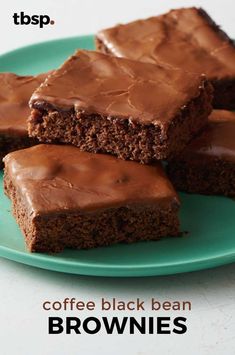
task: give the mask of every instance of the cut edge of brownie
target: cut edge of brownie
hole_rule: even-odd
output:
[[[2,134],[0,132],[0,168],[1,170],[4,166],[3,159],[8,153],[18,150],[30,147],[39,143],[37,139],[22,135],[18,136],[17,135],[5,134],[6,133]]]
[[[133,160],[143,163],[147,163],[168,158],[174,156],[183,149],[188,142],[206,125],[208,116],[212,109],[211,103],[212,97],[212,86],[206,79],[202,79],[199,96],[192,98],[179,112],[173,119],[166,130],[163,130],[160,125],[148,124],[142,124],[127,118],[106,117],[101,115],[87,115],[81,112],[77,113],[73,110],[67,111],[60,111],[56,110],[47,103],[38,101],[33,103],[33,108],[28,123],[29,136],[37,138],[40,142],[47,143],[62,143],[75,145],[81,150],[96,153],[109,153],[125,160]]]
[[[11,199],[13,213],[24,235],[27,247],[32,252],[40,252],[57,253],[62,251],[66,248],[81,249],[88,249],[98,247],[107,246],[122,242],[127,243],[131,243],[139,241],[156,240],[169,236],[175,237],[180,235],[178,214],[179,204],[174,200],[166,206],[159,205],[154,207],[150,205],[139,207],[118,207],[100,211],[97,213],[79,213],[79,211],[37,215],[34,216],[27,208],[25,202],[17,191],[11,180],[5,167],[4,182],[4,189],[7,196]]]
[[[179,190],[189,193],[211,195],[222,195],[231,197],[235,197],[235,164],[231,162],[222,160],[218,158],[212,158],[204,160],[199,158],[190,160],[178,157],[178,158],[169,162],[167,166],[167,173],[174,187]]]
[[[223,109],[234,110],[235,108],[235,77],[234,79],[230,78],[226,78],[224,79],[216,80],[212,80],[211,82],[214,88],[214,92],[213,107],[216,109]]]

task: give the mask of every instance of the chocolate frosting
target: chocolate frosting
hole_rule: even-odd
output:
[[[94,211],[113,207],[137,205],[141,208],[149,204],[156,207],[178,205],[179,203],[177,195],[170,182],[165,175],[160,163],[153,166],[144,165],[133,162],[120,160],[112,156],[82,152],[77,147],[56,145],[39,145],[33,147],[8,154],[4,159],[7,173],[28,208],[34,215],[55,212],[61,213],[71,211]]]
[[[174,9],[163,15],[142,20],[135,21],[124,25],[119,25],[99,32],[97,36],[111,53],[117,56],[159,64],[166,63],[174,67],[178,67],[183,69],[200,73],[205,73],[210,80],[215,79],[235,76],[235,48],[233,42],[228,38],[202,9],[193,8]]]
[[[28,102],[33,92],[45,79],[48,74],[42,74],[34,77],[32,76],[19,76],[15,74],[11,73],[0,73],[0,134],[20,135],[27,136],[27,119],[30,113]]]
[[[189,73],[185,73],[178,69],[173,69],[163,66],[143,63],[122,58],[118,58],[93,51],[78,51],[75,55],[71,57],[40,86],[34,93],[30,101],[31,108],[47,109],[68,110],[74,109],[77,113],[83,112],[87,114],[97,114],[122,118],[139,121],[143,123],[164,124],[169,123],[172,119],[180,110],[185,108],[186,104],[194,97],[198,96],[202,87],[204,86],[205,77]]]
[[[180,159],[185,159],[193,161],[195,159],[199,159],[199,161],[204,158],[220,159],[228,161],[235,162],[235,112],[223,110],[214,110],[209,117],[209,123],[206,129],[186,147],[180,156]]]

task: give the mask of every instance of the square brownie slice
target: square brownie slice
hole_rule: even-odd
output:
[[[103,30],[98,33],[96,39],[96,45],[97,49],[103,52],[112,54],[116,56],[125,57],[150,63],[167,64],[173,67],[178,67],[184,70],[193,72],[204,73],[214,86],[215,90],[213,103],[215,108],[235,109],[235,48],[234,43],[207,14],[202,8],[184,8],[172,10],[165,14],[143,20],[139,20],[126,24]]]
[[[13,151],[31,146],[37,143],[37,140],[29,137],[28,138],[27,121],[30,111],[28,102],[33,92],[46,78],[47,74],[43,74],[36,76],[21,76],[11,73],[0,73],[0,167],[2,167],[2,160],[5,155],[10,152]]]
[[[97,153],[109,153],[126,160],[133,160],[145,163],[161,159],[168,158],[184,148],[190,139],[206,124],[208,115],[211,111],[212,88],[204,76],[184,72],[180,70],[152,64],[148,64],[122,58],[118,58],[93,51],[79,51],[71,57],[42,84],[34,93],[30,101],[32,112],[29,121],[29,135],[45,143],[67,143],[75,145],[82,150]]]
[[[214,110],[209,117],[209,122],[207,128],[197,137],[180,153],[178,157],[169,162],[168,171],[170,177],[174,185],[177,189],[191,193],[199,193],[199,194],[235,196],[235,112],[223,110]]]
[[[14,215],[25,237],[28,249],[33,252],[59,252],[66,248],[92,248],[109,245],[120,242],[125,242],[129,243],[142,240],[156,240],[168,236],[177,236],[179,232],[179,223],[177,214],[179,209],[179,200],[175,191],[159,163],[154,166],[143,165],[133,162],[120,160],[112,156],[82,152],[74,146],[50,145],[37,145],[37,146],[11,153],[4,158],[5,166],[4,184],[6,193],[12,201]]]

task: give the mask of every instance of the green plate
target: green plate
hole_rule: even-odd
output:
[[[16,261],[42,268],[70,273],[101,276],[143,276],[171,274],[209,268],[235,261],[235,202],[231,199],[221,197],[180,194],[182,205],[180,218],[183,231],[190,232],[183,238],[167,238],[158,242],[146,242],[129,245],[121,245],[85,251],[75,251],[67,250],[60,254],[54,256],[43,254],[31,254],[26,251],[23,237],[15,221],[10,212],[11,207],[10,202],[4,195],[2,185],[2,174],[0,174],[0,256]],[[21,74],[34,74],[58,67],[62,62],[78,48],[93,49],[93,36],[88,36],[46,42],[25,47],[0,56],[0,71],[9,71]]]

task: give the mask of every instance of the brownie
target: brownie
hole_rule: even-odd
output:
[[[223,110],[214,110],[209,117],[209,122],[207,128],[197,137],[181,152],[177,158],[169,162],[168,169],[169,176],[177,189],[191,193],[196,193],[212,195],[216,194],[235,197],[235,112]]]
[[[11,73],[0,73],[0,167],[2,167],[2,159],[7,153],[36,144],[36,140],[28,137],[27,124],[27,119],[30,113],[28,102],[33,92],[46,78],[47,74],[43,74],[36,76],[21,76]]]
[[[29,135],[45,143],[67,143],[75,145],[82,150],[97,153],[109,153],[125,160],[133,160],[145,163],[161,159],[168,158],[184,148],[190,139],[206,124],[208,115],[211,111],[212,87],[203,75],[187,73],[177,69],[115,57],[92,51],[79,51],[71,57],[40,86],[34,93],[30,101],[32,111],[29,121]]]
[[[166,64],[186,70],[205,74],[214,86],[215,90],[213,104],[215,108],[235,109],[235,47],[233,42],[208,15],[203,9],[194,7],[172,10],[165,14],[143,20],[135,21],[124,25],[120,25],[101,31],[97,34],[96,43],[97,49],[103,52],[119,56],[151,63]]]
[[[120,160],[110,155],[94,154],[82,152],[75,147],[68,145],[39,145],[11,153],[4,158],[5,164],[4,184],[6,193],[12,201],[14,215],[25,237],[28,249],[32,252],[59,252],[66,248],[92,248],[109,245],[120,242],[125,242],[129,243],[142,240],[157,240],[166,236],[177,236],[179,232],[178,210],[179,206],[178,196],[159,163],[154,166],[143,165],[135,162]]]

